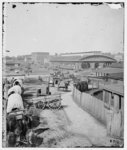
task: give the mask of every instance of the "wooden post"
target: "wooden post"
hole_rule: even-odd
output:
[[[105,102],[105,91],[103,89],[103,102]]]
[[[3,114],[2,119],[2,145],[5,149],[6,145],[6,99],[3,99],[4,102],[3,106],[2,110],[3,108],[3,110],[2,114],[3,112],[2,116]]]
[[[6,121],[7,117],[6,113],[7,107],[6,108],[8,96],[7,91],[8,93],[8,85],[6,82],[4,90],[4,98],[2,98],[3,102],[2,109],[2,146],[5,147],[7,146],[7,134]]]

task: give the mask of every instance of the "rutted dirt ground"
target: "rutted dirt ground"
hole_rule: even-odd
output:
[[[40,140],[41,142],[36,142],[36,147],[50,147],[48,148],[55,147],[60,147],[58,148],[66,147],[64,148],[71,147],[91,147],[92,145],[88,138],[84,135],[76,133],[73,133],[69,128],[71,124],[71,122],[68,118],[66,112],[64,111],[65,107],[69,107],[64,105],[58,110],[50,110],[49,108],[45,108],[44,110],[37,109],[32,107],[33,115],[39,115],[40,117],[40,123],[37,127],[32,130],[34,130],[38,131],[37,138],[38,136],[38,141]],[[40,86],[39,83],[35,83],[33,86],[33,83],[26,83],[25,86],[24,101],[28,103],[29,103],[32,97],[35,97],[36,93],[36,89]],[[61,91],[57,91],[57,87],[51,87],[50,89],[52,93],[52,94],[58,92],[63,95],[67,92]],[[43,130],[46,129],[45,131]],[[41,137],[41,141],[40,139]]]
[[[102,125],[86,112],[85,112],[79,108],[78,107],[72,100],[71,93],[72,87],[68,87],[70,91],[66,92],[62,91],[57,91],[57,87],[51,87],[50,89],[52,94],[55,93],[61,93],[62,97],[62,107],[58,110],[51,110],[48,108],[43,109],[45,110],[36,109],[36,108],[32,109],[35,116],[38,115],[40,118],[40,123],[37,127],[33,129],[37,134],[36,143],[33,147],[41,147],[56,148],[54,147],[61,148],[67,148],[72,147],[70,148],[79,147],[91,147],[106,146],[107,144],[106,142],[105,144],[106,138],[106,130]],[[25,84],[25,89],[24,98],[25,102],[30,102],[31,98],[36,96],[36,92],[38,87],[40,86],[40,82],[36,83],[37,82],[33,83]],[[79,109],[76,111],[74,110]]]
[[[43,117],[42,122],[39,126],[38,128],[43,127],[45,124],[45,128],[46,126],[50,129],[39,135],[38,136],[44,139],[42,145],[41,143],[40,147],[60,147],[58,148],[67,147],[76,147],[80,146],[81,147],[85,147],[92,146],[90,142],[85,136],[79,135],[69,131],[67,128],[69,125],[69,120],[67,120],[66,115],[65,115],[63,110],[62,109],[57,111],[45,110],[45,112],[40,114],[40,117]]]

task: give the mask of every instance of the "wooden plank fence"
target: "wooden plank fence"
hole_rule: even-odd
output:
[[[116,137],[121,138],[123,137],[123,132],[124,128],[123,121],[123,113],[124,115],[123,109],[117,113],[110,109],[107,109],[105,103],[101,100],[100,100],[95,97],[94,97],[87,93],[82,93],[74,87],[73,92],[73,96],[76,103],[83,109],[89,113],[102,123],[107,127],[107,134],[112,137]]]
[[[74,94],[73,92],[74,99],[81,107],[92,115],[97,119],[101,121],[102,123],[106,125],[106,118],[104,105],[103,101],[100,100],[94,97],[87,93],[82,93],[75,88],[74,89]]]

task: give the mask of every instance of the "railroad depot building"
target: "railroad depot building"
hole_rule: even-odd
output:
[[[105,55],[101,53],[96,53],[98,54],[94,53],[96,54],[92,54],[85,56],[59,56],[53,57],[50,59],[50,63],[51,61],[52,65],[57,66],[61,68],[65,66],[70,66],[70,69],[75,69],[79,70],[82,69],[86,69],[90,68],[92,69],[99,68],[103,68],[111,65],[111,64],[116,62],[116,60],[110,56]]]
[[[80,60],[81,56],[52,56],[50,59],[50,63],[51,63],[53,67],[57,67],[61,69],[71,69],[69,70],[79,69],[81,67],[79,63],[79,58]]]

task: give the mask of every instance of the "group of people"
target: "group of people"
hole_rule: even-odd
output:
[[[14,110],[12,109],[22,109],[23,111],[24,107],[23,104],[22,95],[24,90],[23,89],[23,81],[20,79],[12,78],[12,80],[10,81],[6,79],[5,80],[3,84],[3,98],[6,102],[7,106],[6,107],[7,114],[11,112],[12,111]]]
[[[17,143],[21,142],[22,140],[26,139],[26,136],[28,129],[32,128],[32,117],[30,116],[26,113],[24,113],[24,107],[23,100],[22,96],[24,91],[23,85],[23,81],[20,79],[13,78],[10,81],[6,79],[5,80],[3,83],[3,89],[4,91],[3,100],[6,101],[6,127],[7,135],[6,133],[7,146],[10,147],[15,147]],[[18,113],[16,112],[20,112],[21,110],[21,115],[20,113],[21,118],[17,118],[16,114]]]

